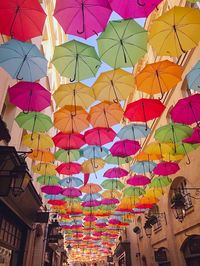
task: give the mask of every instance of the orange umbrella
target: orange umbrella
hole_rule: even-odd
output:
[[[45,163],[54,161],[55,157],[54,159],[54,154],[52,154],[52,153],[48,151],[38,150],[33,150],[33,152],[28,154],[27,153],[27,157],[28,157],[33,160],[44,162],[45,162]]]
[[[141,152],[133,158],[137,159],[135,160],[142,161],[144,160],[149,161],[159,160],[163,157],[161,155],[157,154],[152,154],[144,152]]]
[[[94,194],[99,192],[103,189],[97,184],[91,183],[90,183],[86,184],[87,185],[81,187],[80,189],[83,193]]]
[[[89,123],[87,119],[88,115],[88,114],[82,107],[78,106],[76,106],[76,113],[74,113],[74,106],[68,105],[66,105],[54,113],[54,126],[63,132],[68,133],[79,133],[89,127]]]
[[[88,118],[89,122],[94,126],[92,127],[110,127],[119,123],[120,123],[121,120],[123,115],[123,110],[121,107],[119,103],[113,103],[108,101],[104,101],[92,107],[90,110]]]
[[[135,78],[136,80],[137,89],[144,92],[152,95],[153,94],[161,93],[163,96],[163,93],[168,91],[178,84],[178,82],[181,81],[181,77],[183,72],[183,68],[180,66],[168,60],[163,60],[165,61],[162,61],[150,64],[147,64],[142,71],[138,74],[137,74]]]

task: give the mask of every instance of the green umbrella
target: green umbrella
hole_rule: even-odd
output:
[[[128,163],[133,160],[133,158],[129,156],[130,157],[125,157],[125,158],[113,156],[110,154],[105,158],[105,162],[109,164],[113,164],[120,165]]]
[[[186,164],[190,164],[191,161],[190,160],[188,153],[192,151],[197,149],[200,145],[198,144],[181,143],[180,143],[177,143],[176,145],[176,149],[174,149],[174,151],[173,155],[183,154],[187,157],[188,161],[187,163],[186,161]]]
[[[110,21],[104,32],[97,38],[99,53],[102,60],[112,67],[115,68],[133,67],[138,61],[142,57],[143,57],[147,50],[147,31],[138,24],[132,19],[128,19],[126,20]]]
[[[59,149],[55,154],[56,161],[57,160],[62,162],[66,162],[77,161],[80,157],[80,151],[78,150],[67,150]]]
[[[40,176],[38,177],[37,178],[37,182],[41,184],[42,185],[54,185],[58,184],[59,180],[60,181],[59,177],[55,176]]]
[[[137,187],[128,187],[123,191],[125,192],[123,192],[125,196],[130,196],[137,197],[145,194],[145,190],[143,188]]]
[[[58,71],[61,75],[71,79],[70,80],[71,82],[76,80],[79,81],[95,76],[101,64],[101,62],[96,52],[94,47],[88,45],[77,41],[76,40],[72,40],[56,47],[54,53],[54,55],[52,61]]]
[[[162,188],[167,186],[170,184],[171,184],[172,180],[167,176],[160,176],[153,178],[153,180],[151,182],[151,184],[149,184],[149,188],[159,188],[163,189]]]
[[[113,180],[106,179],[108,180],[104,180],[101,184],[101,186],[105,189],[116,190],[120,190],[124,188],[124,184],[118,180],[116,179],[111,179]]]

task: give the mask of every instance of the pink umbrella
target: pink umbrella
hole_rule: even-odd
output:
[[[118,167],[114,167],[114,168],[109,169],[105,172],[103,176],[109,178],[118,178],[126,176],[130,173],[129,172],[122,168]]]
[[[146,209],[151,208],[155,205],[150,203],[146,203],[144,204],[139,203],[135,205],[135,208],[140,209]]]
[[[19,82],[13,86],[8,89],[9,99],[10,97],[10,102],[18,107],[24,111],[32,111],[39,112],[46,108],[46,107],[50,106],[51,102],[51,93],[43,87],[38,83],[30,82]]]
[[[93,35],[103,31],[106,26],[112,11],[108,2],[108,0],[86,0],[82,1],[78,0],[69,0],[65,1],[61,0],[57,0],[55,9],[54,16],[62,27],[65,33],[75,35],[86,39]]]
[[[102,205],[100,204],[102,203],[97,200],[89,200],[91,201],[86,201],[82,203],[82,206],[85,207],[96,207]]]
[[[58,186],[55,186],[48,185],[41,187],[41,191],[44,193],[54,195],[60,194],[63,190],[62,187]]]
[[[96,223],[96,226],[99,227],[103,227],[103,228],[107,226],[107,224],[105,223]]]
[[[80,149],[85,143],[84,136],[80,134],[76,133],[64,133],[60,132],[52,138],[56,147],[58,147],[62,149],[68,150],[75,149]]]
[[[66,202],[62,200],[48,200],[48,204],[58,206],[64,205]]]
[[[56,170],[59,174],[70,175],[77,174],[81,172],[81,165],[77,163],[69,162],[71,163],[63,163],[59,165],[56,169]]]
[[[81,196],[82,194],[80,190],[76,188],[70,187],[71,188],[67,188],[62,191],[62,194],[65,196],[72,198]]]
[[[122,224],[121,223],[121,221],[116,219],[110,219],[109,222],[109,224],[116,225]]]
[[[200,120],[200,94],[195,94],[182,99],[181,98],[171,110],[170,112],[172,120],[177,123],[180,123],[189,125],[195,123],[199,124],[198,123]]]
[[[98,127],[89,130],[85,132],[84,137],[85,135],[85,140],[88,145],[92,145],[101,146],[108,143],[113,141],[116,135],[115,131],[111,128]]]
[[[123,157],[127,157],[128,156],[133,155],[138,152],[138,151],[141,147],[138,141],[130,140],[122,140],[115,142],[111,148],[110,151],[113,156]]]
[[[141,175],[133,175],[135,176],[131,177],[127,180],[127,184],[131,185],[132,186],[144,186],[150,183],[151,181],[148,177]]]
[[[98,219],[94,216],[86,216],[84,219],[85,221],[90,222],[96,221]]]
[[[122,17],[125,19],[134,18],[138,18],[147,17],[157,6],[162,0],[109,0],[110,4],[112,9]]]
[[[191,136],[181,141],[184,143],[186,143],[193,144],[200,143],[200,129],[199,127],[195,127],[193,130],[193,132]]]
[[[93,235],[94,236],[98,237],[102,235],[102,232],[94,232]]]
[[[158,165],[154,168],[153,173],[158,175],[167,176],[173,174],[174,174],[178,171],[179,171],[180,168],[178,164],[173,162],[162,162],[158,164],[156,164]]]
[[[109,199],[110,198],[106,198],[101,201],[102,205],[114,205],[119,203],[119,200],[115,198]]]

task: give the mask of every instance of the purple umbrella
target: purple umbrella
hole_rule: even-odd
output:
[[[158,164],[156,164],[158,165],[154,168],[153,173],[157,175],[167,176],[173,174],[175,174],[180,168],[178,164],[173,162],[162,162]]]
[[[8,92],[9,94],[10,102],[18,107],[24,111],[28,111],[26,112],[32,111],[39,112],[46,108],[46,107],[50,106],[51,102],[51,93],[43,87],[38,83],[30,82],[20,82],[9,88]]]
[[[183,140],[182,142],[192,144],[200,143],[200,129],[199,127],[195,127],[193,130],[193,132],[191,136]]]
[[[123,157],[127,157],[128,156],[133,155],[138,152],[138,151],[141,147],[138,141],[130,140],[122,140],[115,142],[111,148],[110,151],[113,156]]]
[[[86,201],[82,203],[82,206],[85,207],[96,207],[102,205],[100,204],[102,203],[97,200],[89,200],[91,201]]]
[[[105,172],[103,176],[109,178],[118,178],[126,176],[130,173],[129,172],[122,168],[118,167],[114,167],[114,168],[109,169]]]
[[[52,186],[49,185],[41,187],[41,191],[44,193],[48,194],[55,195],[62,193],[63,190],[62,187],[58,186]]]
[[[115,198],[109,199],[110,198],[106,198],[101,201],[102,205],[114,205],[119,203],[119,200]]]
[[[82,193],[79,189],[71,187],[64,189],[62,193],[63,195],[71,198],[78,197],[82,195]]]
[[[138,18],[147,17],[157,6],[162,0],[109,0],[110,4],[112,9],[122,17],[125,19],[134,18]]]
[[[141,175],[135,175],[131,177],[127,180],[127,184],[131,185],[132,186],[144,186],[150,183],[151,181],[148,177]]]
[[[177,123],[180,123],[189,125],[195,123],[197,123],[198,124],[200,120],[200,94],[195,94],[182,99],[181,98],[171,110],[170,112],[172,120]]]

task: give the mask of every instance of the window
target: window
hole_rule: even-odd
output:
[[[153,230],[156,231],[160,229],[161,229],[162,225],[161,223],[161,219],[159,213],[159,207],[156,205],[154,205],[154,207],[150,209],[148,217],[149,215],[149,217],[151,216],[155,216],[157,217],[157,221],[153,226]]]
[[[140,233],[138,234],[139,238],[142,238],[143,236],[142,224],[142,220],[140,216],[137,218],[137,224],[140,229]]]

